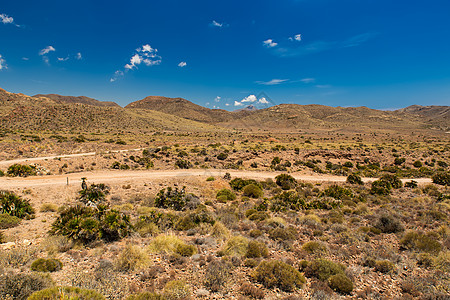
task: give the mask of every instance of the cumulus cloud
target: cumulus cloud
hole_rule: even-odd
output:
[[[5,60],[2,56],[1,54],[0,56],[0,70],[8,69],[7,68],[6,62]]]
[[[254,95],[250,95],[241,100],[242,103],[252,103],[257,101],[257,97]]]
[[[273,79],[271,80],[266,82],[262,81],[256,81],[256,83],[263,85],[276,85],[281,84],[289,80],[290,79]]]
[[[270,103],[267,99],[264,93],[259,94],[261,95],[256,96],[252,94],[244,98],[240,101],[236,101],[234,102],[234,106],[243,106],[252,104],[255,105],[262,104],[260,105],[265,105]]]
[[[292,41],[298,41],[298,42],[302,41],[302,36],[301,34],[297,34],[292,37],[289,37],[289,40]]]
[[[118,70],[116,71],[110,80],[110,82],[113,82],[124,76],[125,72],[135,69],[137,69],[139,65],[143,64],[149,66],[159,65],[162,61],[162,57],[157,54],[158,50],[152,47],[148,44],[146,44],[136,49],[130,60],[131,61],[124,66],[124,71]],[[81,53],[80,56],[81,58]]]
[[[218,96],[213,100],[216,102],[220,102],[221,98],[222,97]]]
[[[259,99],[258,102],[258,103],[263,104],[269,104],[269,103],[265,97],[263,97]]]
[[[0,14],[0,22],[2,22],[4,24],[12,24],[14,21],[14,19],[5,14]]]
[[[52,46],[47,46],[47,47],[41,50],[40,49],[39,55],[43,56],[44,55],[48,54],[48,53],[56,51],[56,49]]]
[[[234,104],[234,106],[244,106],[244,104],[238,101],[235,101]]]
[[[184,67],[188,64],[187,63],[183,61],[179,63],[178,66],[180,67]]]
[[[120,77],[124,76],[124,72],[119,70],[115,72],[113,76],[110,80],[110,82],[114,82],[120,78]]]
[[[69,60],[69,57],[62,58],[58,57],[57,56],[57,60],[61,62]]]
[[[271,48],[275,47],[279,44],[275,42],[271,39],[266,39],[268,40],[263,41],[263,43],[266,47]]]
[[[79,51],[76,55],[76,59],[78,60],[82,60],[82,55]]]

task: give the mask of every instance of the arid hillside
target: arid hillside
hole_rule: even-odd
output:
[[[120,106],[116,103],[112,101],[101,101],[91,98],[84,96],[65,96],[54,94],[38,94],[33,96],[33,97],[38,98],[43,97],[51,99],[55,101],[56,102],[64,104],[65,103],[78,103],[95,106],[106,107],[118,107]]]

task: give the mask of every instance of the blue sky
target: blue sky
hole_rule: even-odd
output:
[[[122,106],[150,95],[182,97],[204,106],[234,110],[248,104],[267,105],[265,101],[273,103],[321,104],[335,106],[366,106],[378,109],[395,109],[413,104],[430,105],[450,105],[450,0],[343,0],[213,1],[209,0],[189,1],[124,1],[70,0],[66,1],[4,0],[0,5],[0,87],[12,92],[19,92],[30,95],[41,93],[55,93],[65,95],[84,95],[98,99],[115,101]]]

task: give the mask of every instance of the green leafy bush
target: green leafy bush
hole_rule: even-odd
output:
[[[446,186],[450,186],[450,172],[445,172],[445,171],[443,172],[438,172],[432,176],[432,179],[433,183]]]
[[[8,214],[22,219],[25,218],[33,218],[35,212],[28,200],[25,200],[15,194],[15,193],[7,191],[0,191],[0,214]]]
[[[297,236],[297,230],[293,227],[278,227],[269,231],[269,236],[272,240],[283,241],[288,241],[295,240]]]
[[[326,281],[332,276],[338,274],[343,274],[346,268],[342,265],[325,259],[317,259],[309,263],[305,269],[305,275],[308,277],[314,277],[322,281]]]
[[[27,299],[30,300],[87,300],[105,300],[105,297],[93,290],[84,289],[76,287],[54,287],[48,288],[34,293]]]
[[[341,273],[333,275],[328,279],[328,284],[330,288],[339,293],[344,294],[350,294],[353,290],[353,284],[351,280],[345,275]]]
[[[344,199],[350,199],[353,195],[352,191],[349,189],[342,187],[338,185],[333,185],[324,190],[323,194],[326,196],[331,197],[335,199],[341,200]]]
[[[227,154],[223,152],[221,153],[218,155],[217,154],[217,159],[220,160],[224,160],[228,158],[228,154]]]
[[[286,174],[281,174],[275,177],[276,180],[276,184],[282,188],[284,190],[288,190],[294,188],[296,188],[295,187],[297,183],[296,179],[290,175]]]
[[[327,252],[327,248],[326,245],[321,242],[315,241],[309,241],[302,245],[302,249],[309,253],[314,254],[322,254]]]
[[[23,274],[25,273],[5,273],[0,276],[0,299],[13,299],[24,300],[28,298],[33,292],[45,289],[53,285],[53,282],[49,276],[41,273]]]
[[[402,182],[396,175],[392,174],[384,174],[379,180],[387,182],[393,187],[391,188],[397,189],[401,188],[403,186]]]
[[[110,210],[100,204],[98,208],[93,208],[77,205],[79,206],[71,206],[63,209],[57,219],[52,225],[51,234],[59,234],[84,243],[88,243],[100,239],[107,241],[115,241],[128,235],[132,229],[129,216],[121,213],[115,210]]]
[[[272,260],[270,261],[262,261],[253,273],[253,277],[267,288],[271,289],[277,287],[286,292],[290,292],[297,288],[301,288],[306,281],[306,280],[302,274],[292,266],[280,261],[276,260]]]
[[[222,250],[223,254],[226,255],[231,256],[242,257],[246,255],[248,249],[248,245],[249,243],[248,239],[242,236],[234,236],[227,240],[227,241]]]
[[[258,198],[262,196],[263,194],[263,192],[261,188],[257,185],[253,184],[248,184],[250,185],[246,185],[243,189],[243,194],[246,196],[253,198]]]
[[[0,229],[5,229],[15,227],[19,225],[21,221],[21,219],[15,216],[12,216],[6,213],[2,213],[4,214],[0,214]]]
[[[181,159],[179,159],[175,162],[175,166],[176,166],[181,169],[190,169],[192,167],[192,163],[189,161]]]
[[[184,209],[187,204],[194,198],[196,198],[194,195],[186,194],[184,186],[181,190],[177,187],[173,190],[171,186],[166,189],[163,189],[159,191],[155,199],[155,206],[161,208],[166,208],[164,209],[170,208],[174,210],[180,211]]]
[[[58,271],[62,269],[63,265],[61,261],[57,259],[50,258],[48,259],[40,258],[36,260],[31,264],[31,270],[39,272],[54,272]]]
[[[22,177],[33,176],[37,174],[36,172],[36,168],[35,166],[16,164],[10,165],[7,171],[8,176],[16,177],[18,176]]]
[[[252,179],[245,179],[239,178],[235,178],[229,182],[232,189],[236,191],[240,191],[246,186],[250,184],[252,184],[256,185],[260,187],[260,184],[256,181]]]
[[[355,184],[362,185],[364,184],[360,176],[359,176],[355,174],[352,174],[348,175],[348,176],[346,181],[351,184]]]
[[[380,180],[375,180],[377,181],[372,182],[370,193],[376,195],[388,195],[390,194],[392,189],[392,185],[388,182]]]
[[[110,194],[109,193],[110,187],[104,184],[91,184],[90,186],[86,188],[79,191],[79,201],[80,201],[85,204],[91,204],[96,205],[96,204],[104,202],[106,199],[106,195]]]
[[[436,239],[434,235],[428,234],[424,234],[417,231],[408,231],[402,238],[400,241],[400,244],[402,248],[410,250],[414,250],[437,254],[442,250],[442,246]]]
[[[230,190],[228,189],[222,189],[218,191],[216,195],[216,199],[220,201],[220,202],[224,202],[234,200],[236,199],[236,194]]]
[[[391,215],[383,214],[385,215],[380,216],[374,226],[374,227],[378,229],[383,233],[394,233],[399,232],[404,230],[404,229],[398,218],[396,218]]]
[[[388,260],[378,260],[380,261],[375,261],[375,271],[383,273],[388,273],[392,272],[395,268],[395,264]]]

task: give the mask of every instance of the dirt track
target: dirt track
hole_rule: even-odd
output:
[[[212,176],[217,177],[222,176],[227,172],[233,177],[239,177],[260,179],[273,178],[281,172],[247,171],[226,170],[208,169],[192,169],[188,170],[149,170],[131,171],[107,170],[91,172],[83,172],[60,175],[35,176],[24,178],[18,178],[4,177],[0,178],[0,189],[21,188],[43,186],[61,186],[66,185],[79,184],[82,177],[87,177],[89,182],[102,183],[117,183],[136,180],[147,180],[164,178],[185,177],[207,177]],[[298,180],[314,182],[346,182],[346,176],[318,175],[307,175],[295,173],[290,174]],[[431,179],[427,178],[419,178],[414,180],[421,184],[431,183]],[[371,182],[378,178],[363,178],[363,182]],[[402,181],[408,181],[412,179],[405,179]]]

